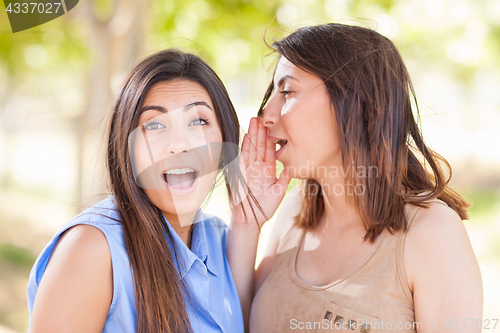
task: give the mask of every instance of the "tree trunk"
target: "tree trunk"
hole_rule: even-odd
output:
[[[81,2],[83,15],[88,19],[91,25],[91,36],[89,42],[90,49],[94,51],[94,62],[87,79],[86,104],[85,112],[76,121],[76,131],[78,146],[77,210],[79,211],[91,204],[107,192],[106,188],[107,180],[105,169],[106,140],[105,139],[106,121],[105,117],[111,108],[112,98],[118,85],[116,83],[123,80],[126,74],[144,51],[145,31],[145,22],[151,6],[151,1],[118,0],[113,2],[113,11],[108,19],[99,19],[96,13],[92,1]]]

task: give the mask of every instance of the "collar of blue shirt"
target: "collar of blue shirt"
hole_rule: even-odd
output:
[[[182,280],[197,259],[201,260],[205,264],[207,268],[213,275],[218,276],[218,273],[215,265],[210,255],[210,251],[207,244],[211,241],[207,237],[207,232],[206,223],[209,223],[209,218],[202,213],[200,213],[198,218],[194,224],[192,240],[190,250],[173,228],[165,217],[164,218],[171,234],[175,245],[175,250],[177,254],[177,264]],[[172,244],[168,236],[166,237],[171,249],[172,249]]]

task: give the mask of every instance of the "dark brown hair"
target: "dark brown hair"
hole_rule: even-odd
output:
[[[134,277],[135,300],[137,311],[137,332],[188,332],[192,330],[185,306],[183,296],[189,297],[187,289],[176,268],[175,262],[165,237],[165,232],[173,240],[160,210],[152,204],[142,189],[136,185],[129,154],[128,137],[137,126],[141,108],[148,89],[157,82],[181,79],[196,82],[206,89],[214,106],[223,141],[233,143],[223,147],[221,166],[230,198],[234,196],[231,190],[235,190],[239,181],[237,170],[230,170],[232,161],[238,155],[239,125],[236,113],[223,84],[214,71],[197,56],[176,50],[165,50],[148,57],[137,65],[128,76],[116,97],[110,118],[107,146],[107,164],[110,182],[110,190],[114,197],[123,228],[126,247]]]
[[[391,41],[373,30],[361,27],[338,24],[326,24],[302,28],[272,45],[273,49],[298,67],[319,77],[324,83],[329,94],[340,133],[343,164],[343,168],[363,166],[365,171],[374,168],[377,172],[376,177],[359,176],[358,172],[348,173],[344,184],[361,185],[364,190],[362,195],[346,195],[347,199],[354,204],[366,230],[365,240],[374,241],[385,227],[391,232],[406,230],[408,224],[404,209],[405,202],[425,207],[428,200],[435,198],[441,199],[463,219],[467,219],[468,203],[458,194],[447,186],[451,177],[451,168],[448,162],[425,144],[412,110],[411,100],[415,102],[415,114],[419,116],[415,95],[408,72],[398,51]],[[301,228],[314,228],[324,212],[324,204],[321,187],[317,181],[309,179],[302,182],[304,197],[301,210],[294,223]],[[259,111],[259,116],[275,89],[271,82]],[[320,189],[314,192],[310,189]]]

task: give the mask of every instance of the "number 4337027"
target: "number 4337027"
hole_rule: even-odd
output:
[[[447,320],[443,327],[447,328],[456,329],[466,329],[466,328],[470,329],[474,328],[486,330],[491,329],[496,329],[499,319],[482,319],[484,320],[478,319],[455,319],[451,320]]]
[[[57,3],[9,3],[6,8],[6,12],[18,14],[19,13],[37,13],[41,14],[44,13],[48,14],[57,13],[61,7],[61,2]]]

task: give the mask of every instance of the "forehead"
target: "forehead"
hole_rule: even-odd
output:
[[[295,71],[301,69],[299,68],[290,62],[290,60],[289,60],[283,56],[281,56],[277,66],[276,67],[276,73],[280,72],[281,73],[287,74]]]
[[[322,83],[322,81],[319,77],[300,68],[295,65],[282,55],[277,65],[274,77],[274,82],[275,86],[279,86],[279,84],[289,79],[296,82],[307,85],[310,84],[317,85]]]
[[[275,78],[279,79],[283,76],[287,75],[291,75],[297,72],[302,70],[296,66],[292,63],[285,57],[281,56],[277,65],[275,73]]]
[[[204,101],[208,104],[213,107],[211,99],[207,91],[199,84],[195,82],[187,80],[173,80],[169,81],[164,81],[156,83],[149,88],[144,101],[144,105],[148,105],[151,104],[165,106],[169,109],[180,108],[197,101]]]

